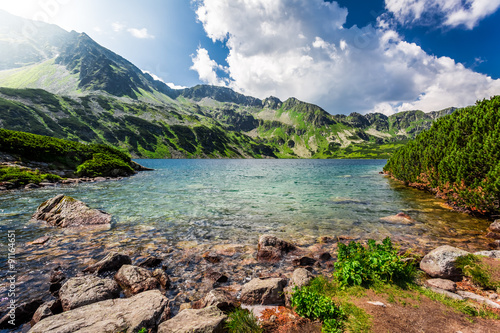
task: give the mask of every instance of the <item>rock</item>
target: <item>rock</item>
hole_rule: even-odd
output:
[[[283,291],[287,284],[287,279],[277,278],[264,279],[256,278],[243,286],[241,293],[240,301],[245,304],[254,305],[258,304],[263,305],[284,305],[284,298]]]
[[[63,311],[60,299],[56,300],[55,300],[47,302],[41,305],[36,311],[31,321],[31,326],[32,326],[45,318],[57,314],[64,312]]]
[[[22,304],[16,305],[14,312],[14,317],[15,319],[14,324],[16,325],[12,325],[8,322],[13,319],[8,311],[0,320],[0,329],[12,329],[30,321],[36,311],[43,303],[42,299],[37,299]]]
[[[162,261],[162,259],[153,256],[149,256],[137,264],[137,266],[142,267],[146,267],[151,268],[156,267],[160,265]]]
[[[168,299],[159,291],[155,290],[153,291],[147,291],[130,298],[122,298],[104,301],[88,305],[69,311],[43,319],[30,329],[28,333],[45,333],[98,332],[121,332],[134,333],[143,328],[155,330],[168,311]]]
[[[40,188],[40,186],[36,184],[32,183],[30,183],[24,186],[25,189],[36,189]]]
[[[157,268],[159,269],[155,269],[152,273],[152,277],[153,277],[158,281],[162,288],[166,289],[165,290],[170,288],[171,285],[170,280],[168,276],[163,269]]]
[[[208,253],[204,253],[202,257],[207,261],[214,264],[218,263],[221,261],[221,257],[216,253],[210,252],[206,252]]]
[[[474,255],[477,255],[484,256],[497,259],[500,259],[500,250],[494,250],[492,251],[483,251],[475,252]]]
[[[298,268],[293,271],[292,277],[288,286],[284,289],[285,299],[285,306],[291,306],[291,298],[293,291],[295,287],[301,288],[309,284],[314,277],[314,275],[306,269],[302,268]]]
[[[159,285],[158,281],[152,276],[151,272],[145,269],[136,266],[128,265],[123,265],[120,269],[115,275],[115,279],[118,283],[124,290],[125,294],[130,297],[130,296],[149,290],[157,289]]]
[[[385,304],[379,301],[369,301],[366,303],[371,304],[376,306],[385,307],[383,308],[388,307]]]
[[[219,272],[209,269],[207,269],[204,274],[204,277],[211,281],[215,283],[224,283],[228,281],[229,279],[227,276]]]
[[[226,332],[224,326],[227,316],[215,306],[211,306],[203,309],[186,309],[173,318],[163,323],[159,326],[158,333],[222,333]]]
[[[75,277],[68,280],[61,288],[59,292],[62,307],[65,312],[82,306],[102,301],[109,299],[118,298],[120,294],[120,290],[117,284],[114,280],[101,278],[92,275],[88,276]]]
[[[489,232],[486,234],[486,238],[492,238],[490,239],[500,240],[500,233],[496,232]]]
[[[446,290],[438,288],[430,287],[429,289],[437,293],[442,294],[450,298],[458,300],[462,300],[465,299],[461,296],[455,293],[450,292]]]
[[[408,215],[402,212],[399,213],[395,215],[381,218],[380,219],[381,221],[393,224],[412,225],[416,224],[414,219],[413,219]]]
[[[330,253],[328,252],[323,252],[318,255],[318,259],[322,261],[327,261],[332,259],[332,257]]]
[[[500,240],[496,240],[488,244],[489,247],[493,249],[500,249]]]
[[[283,255],[296,249],[295,245],[282,240],[272,235],[262,235],[259,239],[257,256],[257,260],[267,262],[277,262],[282,259]]]
[[[293,265],[298,266],[312,266],[317,262],[315,259],[308,257],[304,256],[299,259],[295,259],[292,261]]]
[[[57,270],[54,270],[50,277],[50,281],[49,279],[50,285],[49,290],[52,295],[57,296],[60,289],[62,285],[62,281],[66,280],[66,275],[61,271],[59,269],[55,269]]]
[[[455,266],[455,261],[459,256],[463,256],[469,254],[468,252],[451,246],[445,245],[446,246],[441,246],[433,250],[429,253],[421,260],[420,264],[420,268],[429,275],[433,277],[442,278],[454,278],[460,276],[460,272]]]
[[[229,312],[236,308],[237,304],[236,302],[229,292],[219,288],[212,290],[202,299],[194,303],[192,306],[193,309],[199,309],[212,306],[215,306],[225,313]]]
[[[109,226],[111,222],[111,215],[99,210],[89,208],[86,204],[82,202],[61,194],[42,203],[32,217],[31,219],[45,221],[51,226],[64,227],[77,227],[88,226],[105,225]]]
[[[450,280],[442,279],[430,279],[425,282],[427,286],[444,290],[452,292],[455,292],[457,287],[456,283]]]
[[[492,232],[499,233],[500,233],[500,219],[499,220],[495,220],[489,227],[488,230]]]
[[[30,246],[33,245],[42,245],[46,243],[46,242],[50,240],[50,236],[43,236],[31,242],[27,242],[26,245]]]
[[[476,302],[487,305],[488,306],[495,309],[500,309],[500,304],[496,303],[489,299],[475,294],[470,292],[464,291],[457,291],[457,294],[467,299],[476,301]]]
[[[124,265],[131,265],[131,260],[129,256],[121,254],[114,252],[110,252],[102,259],[98,262],[86,268],[84,272],[94,273],[101,274],[108,271],[116,271],[120,269]]]

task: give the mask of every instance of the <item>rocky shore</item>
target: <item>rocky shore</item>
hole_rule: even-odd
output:
[[[129,255],[134,251],[109,251],[84,259],[85,267],[77,271],[71,270],[62,263],[52,269],[44,285],[45,292],[38,297],[20,304],[16,309],[16,320],[18,332],[136,332],[144,328],[152,332],[225,332],[224,327],[228,312],[239,306],[249,308],[259,315],[263,309],[279,306],[291,306],[289,300],[293,287],[306,285],[314,276],[332,276],[338,245],[361,239],[347,236],[322,236],[312,245],[293,243],[266,233],[261,236],[256,245],[222,244],[202,246],[185,242],[182,248],[157,248],[142,255]],[[471,252],[449,246],[441,246],[432,250],[422,247],[415,252],[415,259],[420,261],[420,269],[428,276],[419,283],[434,291],[455,299],[469,299],[496,309],[500,309],[500,298],[494,291],[471,290],[470,285],[462,281],[454,265],[456,258]],[[88,207],[85,203],[63,195],[59,195],[42,203],[33,215],[33,222],[74,231],[77,238],[80,230],[92,227],[110,228],[111,215]],[[384,218],[388,223],[414,223],[410,216],[402,213]],[[25,245],[32,248],[50,246],[54,241],[47,235]],[[500,250],[474,252],[500,262]],[[490,237],[500,233],[500,220],[490,225]],[[0,322],[0,328],[11,328],[8,323],[9,314],[5,312]]]

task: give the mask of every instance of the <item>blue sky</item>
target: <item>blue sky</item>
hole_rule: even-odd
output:
[[[27,18],[48,21],[69,30],[85,32],[102,45],[123,56],[142,69],[175,86],[191,86],[201,83],[229,86],[239,92],[261,98],[272,95],[284,99],[292,96],[319,105],[332,114],[356,112],[381,112],[388,114],[409,109],[436,110],[450,106],[465,106],[500,93],[500,65],[498,37],[500,33],[500,0],[272,0],[142,0],[1,0],[0,8]]]

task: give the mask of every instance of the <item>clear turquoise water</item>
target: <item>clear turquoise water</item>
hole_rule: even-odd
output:
[[[145,166],[156,169],[123,180],[25,191],[0,192],[0,233],[3,237],[0,260],[1,279],[5,280],[7,230],[16,230],[19,294],[27,298],[34,290],[47,291],[47,275],[54,266],[60,265],[76,271],[86,266],[88,258],[95,258],[112,249],[124,251],[136,257],[152,251],[168,251],[169,247],[181,248],[186,245],[231,243],[256,245],[259,235],[268,232],[303,245],[314,243],[318,236],[333,236],[346,235],[379,239],[389,236],[398,241],[405,240],[418,247],[442,244],[461,244],[468,247],[482,246],[485,242],[481,235],[489,223],[442,207],[443,202],[424,192],[407,188],[379,173],[385,164],[383,160],[138,160]],[[39,204],[61,192],[87,203],[90,207],[103,209],[113,215],[113,227],[108,230],[74,231],[51,228],[29,220]],[[402,211],[416,220],[415,226],[385,223],[379,219]],[[44,235],[51,235],[51,240],[43,246],[30,246],[25,243]],[[5,295],[5,289],[0,289],[0,296]]]
[[[156,169],[121,181],[79,185],[37,190],[0,193],[0,226],[4,234],[7,229],[17,229],[19,241],[28,241],[47,232],[47,227],[27,222],[40,203],[59,193],[67,194],[85,202],[92,207],[102,209],[114,215],[114,226],[108,233],[137,229],[155,230],[170,241],[189,240],[203,242],[207,241],[228,240],[242,242],[253,241],[260,233],[275,232],[294,238],[324,235],[355,234],[401,234],[424,233],[430,237],[438,234],[439,225],[445,223],[450,228],[465,230],[482,228],[487,222],[441,208],[439,201],[428,194],[412,189],[408,189],[380,174],[386,161],[380,160],[139,160],[141,164]],[[420,228],[382,223],[379,218],[405,211],[418,221]]]

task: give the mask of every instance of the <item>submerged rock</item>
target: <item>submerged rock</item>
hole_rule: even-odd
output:
[[[380,218],[381,221],[393,224],[410,225],[414,225],[416,221],[409,216],[408,214],[401,212],[395,215]]]
[[[175,317],[163,323],[159,326],[158,333],[222,333],[226,332],[224,326],[227,316],[215,306],[211,306],[203,309],[186,309],[182,311]]]
[[[282,278],[276,278],[264,279],[256,278],[243,286],[240,300],[243,304],[254,305],[258,304],[263,305],[284,305],[284,295],[283,291],[287,284],[287,280]]]
[[[131,261],[130,256],[114,252],[110,252],[102,259],[96,263],[86,268],[84,272],[94,273],[101,274],[105,272],[112,271],[116,271],[120,269],[124,265],[130,265]]]
[[[117,284],[114,280],[101,278],[92,275],[88,276],[75,277],[68,280],[61,288],[59,292],[62,307],[65,312],[82,306],[102,301],[109,299],[118,298],[120,294],[120,290]]]
[[[50,225],[64,228],[69,227],[96,226],[99,225],[110,225],[111,221],[111,215],[100,210],[89,208],[86,204],[71,197],[61,194],[48,200],[41,204],[33,215],[31,219],[45,221]]]
[[[159,286],[157,279],[152,276],[151,272],[145,269],[136,266],[128,265],[123,265],[120,269],[115,275],[115,279],[118,283],[124,290],[126,295],[129,296],[133,295],[149,290],[157,289]]]
[[[162,261],[162,259],[152,256],[150,256],[146,258],[138,263],[137,266],[142,267],[146,267],[151,268],[156,267],[160,265]]]
[[[429,275],[433,277],[440,278],[455,278],[461,275],[461,273],[455,266],[455,262],[458,257],[463,256],[469,254],[469,252],[450,246],[446,245],[445,246],[441,246],[428,253],[420,262],[420,268]]]
[[[160,291],[155,290],[151,291],[147,291],[130,298],[123,298],[108,300],[88,305],[56,315],[51,316],[44,319],[39,322],[30,329],[28,333],[60,333],[83,332],[121,332],[134,333],[143,328],[156,330],[160,322],[164,319],[164,315],[168,312],[169,301]]]

